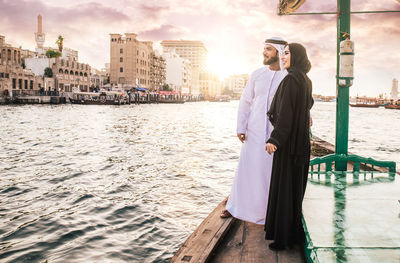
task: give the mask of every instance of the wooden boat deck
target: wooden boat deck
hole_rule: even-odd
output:
[[[309,262],[358,262],[357,257],[363,258],[363,262],[400,262],[400,216],[396,210],[398,205],[397,199],[400,195],[399,184],[400,179],[398,175],[394,178],[384,176],[368,179],[361,179],[360,185],[356,185],[352,180],[348,181],[345,176],[343,180],[337,179],[333,185],[325,178],[317,178],[310,177],[303,205],[304,222],[307,240],[306,248],[297,247],[276,253],[268,248],[269,241],[264,239],[264,226],[241,221],[233,218],[223,219],[218,216],[225,207],[227,198],[219,204],[190,236],[170,261],[171,263],[180,262],[247,263],[272,262],[276,263],[305,262],[305,256]],[[334,146],[317,138],[314,142],[321,153],[326,155],[334,150]],[[348,170],[352,171],[352,164],[348,162]],[[385,233],[384,229],[389,229],[390,233]],[[306,250],[307,255],[303,256]]]
[[[302,247],[295,247],[295,248],[277,252],[270,250],[268,246],[271,241],[265,240],[264,226],[238,220],[235,220],[231,228],[215,251],[211,256],[209,262],[216,263],[258,263],[262,262],[281,263],[292,263],[303,262]]]
[[[170,263],[184,262],[194,262],[198,263],[202,262],[223,263],[252,263],[267,262],[276,263],[303,262],[302,247],[296,247],[292,249],[276,253],[268,248],[269,241],[265,240],[264,226],[245,222],[231,217],[224,219],[220,218],[220,213],[225,207],[227,198],[219,204],[189,237],[182,246],[176,253],[170,261]]]

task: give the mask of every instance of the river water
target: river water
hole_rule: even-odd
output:
[[[238,159],[240,144],[235,135],[237,101],[226,103],[197,102],[172,105],[160,104],[113,106],[62,105],[0,106],[0,262],[115,262],[167,262],[195,228],[229,192]],[[368,157],[396,161],[398,171],[400,166],[400,111],[380,109],[350,108],[350,118],[349,151]],[[335,125],[335,103],[317,102],[313,109],[313,133],[323,139],[334,143]]]

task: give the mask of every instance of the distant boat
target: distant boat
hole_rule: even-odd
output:
[[[351,107],[362,107],[373,108],[377,108],[381,105],[378,104],[375,104],[361,103],[358,103],[354,104],[350,104]]]
[[[386,110],[387,109],[396,109],[400,110],[400,105],[389,104],[384,106]]]
[[[377,102],[376,98],[361,98],[357,97],[356,99],[356,103],[354,104],[350,104],[351,107],[360,107],[373,108],[377,108],[381,105]]]
[[[125,101],[124,94],[120,92],[104,91],[99,93],[93,92],[73,92],[72,97],[73,98],[69,98],[70,102],[73,104],[94,105],[120,105],[128,103]]]
[[[209,99],[209,101],[214,102],[230,102],[231,97],[227,95],[217,95],[219,96],[215,96],[214,98]]]
[[[335,102],[336,100],[336,98],[331,96],[325,96],[327,97],[321,96],[316,97],[318,96],[314,97],[313,98],[314,102]]]
[[[185,103],[185,100],[181,99],[169,99],[171,100],[165,99],[164,99],[157,100],[157,103],[166,103],[177,104],[181,104]]]

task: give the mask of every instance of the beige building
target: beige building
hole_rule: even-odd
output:
[[[51,66],[55,83],[55,85],[59,91],[71,92],[74,91],[89,91],[90,83],[91,68],[90,65],[84,63],[80,63],[76,61],[72,58],[67,59],[61,58],[57,58]]]
[[[112,85],[122,84],[126,88],[130,88],[136,86],[151,89],[151,73],[153,58],[153,53],[152,42],[148,41],[139,41],[136,34],[132,33],[125,33],[125,37],[120,34],[110,34],[110,81]]]
[[[12,94],[29,93],[30,90],[39,90],[43,83],[42,78],[35,77],[34,73],[30,70],[24,68],[25,63],[24,60],[29,56],[35,53],[19,48],[13,47],[9,44],[5,43],[5,37],[0,35],[0,96],[11,96]]]
[[[50,80],[44,84],[43,88],[47,91],[48,90],[65,91],[63,92],[82,91],[89,91],[91,67],[87,64],[77,62],[71,58],[70,59],[58,58],[51,58],[44,57],[40,58],[33,58],[25,59],[26,67],[32,71],[35,75],[43,77],[45,72],[45,68],[51,68],[52,72],[52,83]]]
[[[249,75],[247,74],[239,74],[235,75],[232,75],[225,79],[224,83],[224,87],[233,92],[234,97],[240,97],[248,81],[249,77]]]
[[[207,71],[202,71],[201,70],[199,79],[200,81],[200,94],[205,95],[205,98],[212,98],[218,95],[221,95],[221,83],[220,83],[218,75],[214,73]]]
[[[155,51],[153,54],[153,59],[151,63],[150,74],[151,80],[151,84],[150,89],[153,91],[157,91],[162,90],[163,85],[166,83],[166,60],[157,52],[159,51]]]
[[[104,87],[104,82],[106,78],[106,72],[92,68],[91,67],[90,82],[90,87],[89,89],[90,91],[99,90]]]

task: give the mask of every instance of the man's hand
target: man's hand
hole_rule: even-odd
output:
[[[266,146],[265,150],[266,148],[266,150],[269,154],[274,153],[277,149],[277,148],[274,144],[270,143],[267,143]]]
[[[237,136],[242,143],[244,143],[245,139],[245,134],[241,133],[238,133]]]
[[[310,128],[313,124],[313,122],[312,117],[310,117],[309,124]]]

